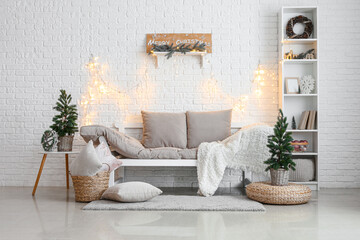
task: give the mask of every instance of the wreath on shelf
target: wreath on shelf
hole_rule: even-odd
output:
[[[174,46],[174,45],[172,42],[171,45],[167,45],[169,44],[162,45],[152,44],[153,47],[151,49],[149,53],[149,55],[154,53],[157,52],[169,52],[165,55],[167,58],[168,59],[172,57],[172,56],[175,52],[179,52],[183,54],[185,54],[188,52],[205,52],[206,50],[205,48],[206,44],[204,43],[200,43],[199,41],[194,44],[195,45],[190,44],[186,45],[187,44],[178,44]]]
[[[286,26],[286,32],[287,36],[291,39],[305,39],[309,38],[313,31],[314,26],[313,25],[312,21],[308,18],[304,16],[300,15],[295,17],[294,17],[289,20]],[[293,30],[294,26],[298,23],[300,23],[305,25],[305,28],[303,33],[301,34],[296,34]]]

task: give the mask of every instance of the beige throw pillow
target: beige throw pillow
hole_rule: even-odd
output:
[[[187,140],[186,119],[185,113],[170,113],[152,112],[142,111],[143,127],[143,133],[142,144],[147,148],[172,147],[186,149]]]
[[[196,148],[203,142],[221,141],[230,136],[231,134],[231,127],[232,109],[220,111],[202,112],[193,112],[189,111],[186,113],[187,123],[187,148]]]
[[[126,183],[121,183],[113,186],[109,188],[103,193],[102,198],[102,199],[106,199],[121,202],[141,202],[149,200],[163,193],[162,192],[161,190],[147,183],[141,182],[124,182]]]

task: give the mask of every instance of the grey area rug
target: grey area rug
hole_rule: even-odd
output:
[[[93,201],[82,208],[84,210],[119,210],[128,211],[132,210],[145,211],[261,211],[259,212],[265,211],[265,207],[260,203],[250,200],[244,196],[214,196],[210,197],[192,196],[166,195],[162,195],[145,202],[135,203],[121,203],[112,201],[104,200]]]

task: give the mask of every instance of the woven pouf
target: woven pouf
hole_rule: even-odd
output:
[[[262,203],[287,205],[302,204],[306,203],[310,200],[311,196],[311,190],[309,187],[302,185],[291,183],[287,186],[272,186],[270,182],[258,182],[249,184],[246,188],[246,192],[247,196],[251,199]]]

